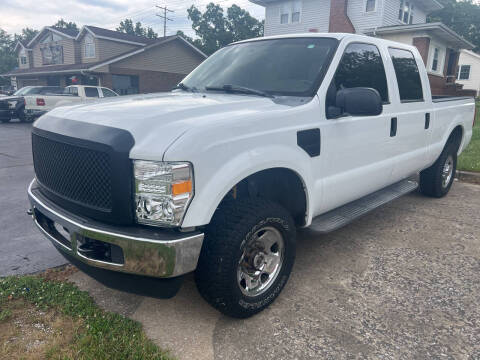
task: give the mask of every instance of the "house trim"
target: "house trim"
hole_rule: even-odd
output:
[[[110,37],[98,35],[87,26],[89,25],[86,25],[82,27],[82,28],[79,32],[75,39],[75,40],[79,40],[83,34],[84,30],[88,31],[90,34],[96,38],[119,42],[124,43],[135,45],[143,46],[147,44],[144,42],[138,42],[121,39]]]
[[[53,28],[48,26],[44,27],[43,27],[41,31],[39,31],[37,35],[27,44],[27,46],[31,46],[37,39],[39,37],[47,30],[51,31],[63,37],[69,38],[71,39],[75,39],[76,37],[64,33]]]

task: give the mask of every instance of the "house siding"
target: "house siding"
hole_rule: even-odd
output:
[[[74,40],[65,38],[64,40],[57,41],[53,43],[63,46],[63,60],[64,60],[63,64],[67,65],[68,64],[75,64],[75,47]],[[36,43],[33,49],[33,57],[34,67],[38,67],[49,66],[47,65],[43,65],[42,61],[42,57],[39,43]]]
[[[96,62],[100,60],[99,57],[99,50],[98,39],[94,37],[93,36],[93,40],[95,45],[95,57],[93,57],[87,58],[85,52],[85,36],[82,36],[80,40],[79,38],[78,45],[82,63],[87,63]]]
[[[23,50],[19,51],[18,58],[18,65],[20,69],[25,69],[30,67],[30,62],[31,60],[29,55],[29,51],[22,49]],[[21,61],[21,57],[24,56],[26,57],[26,64],[22,64]]]
[[[192,49],[179,42],[182,40],[174,40],[162,45],[156,46],[141,53],[130,57],[115,63],[115,68],[132,68],[140,70],[145,70],[174,73],[179,74],[188,74],[203,60],[202,56]]]
[[[382,16],[384,4],[384,1],[376,0],[376,10],[372,12],[365,12],[366,3],[365,0],[349,0],[347,8],[347,14],[355,28],[356,32],[361,34],[373,29],[381,26],[382,22]]]
[[[385,5],[384,6],[383,21],[380,26],[385,26],[402,25],[403,23],[398,19],[401,0],[384,0]],[[413,20],[412,24],[426,23],[426,18],[427,14],[420,5],[416,2],[414,2]]]
[[[96,50],[96,55],[97,57],[95,61],[104,60],[133,50],[139,48],[139,46],[120,42],[103,39],[95,38]],[[85,51],[84,46],[83,47],[82,53]]]
[[[330,0],[303,0],[300,21],[299,23],[291,24],[280,24],[280,12],[286,2],[275,2],[266,6],[265,21],[265,36],[277,35],[293,33],[298,33],[311,31],[322,32],[328,32],[329,27],[330,5]]]
[[[476,91],[476,95],[480,97],[480,55],[475,56],[468,53],[464,51],[461,51],[458,63],[459,66],[464,65],[470,65],[470,76],[468,80],[457,80],[457,83],[462,84],[464,89],[468,90],[472,90]]]

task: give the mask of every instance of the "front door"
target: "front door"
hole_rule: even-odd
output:
[[[374,116],[345,116],[327,119],[322,125],[322,149],[325,149],[323,166],[319,175],[323,178],[323,194],[317,214],[327,211],[357,199],[389,184],[392,170],[389,151],[391,119],[395,117],[392,107],[389,103],[389,91],[383,62],[378,48],[374,44],[354,42],[347,45],[331,83],[326,98],[326,109],[334,104],[336,91],[343,88],[362,87],[375,88],[379,93],[384,103],[382,115]]]

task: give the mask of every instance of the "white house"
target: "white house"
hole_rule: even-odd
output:
[[[480,54],[467,50],[461,50],[457,71],[457,82],[463,85],[463,88],[476,91],[476,96],[480,96]]]
[[[472,44],[441,23],[426,23],[427,15],[432,12],[441,9],[442,5],[436,0],[282,0],[249,0],[265,8],[265,36],[306,32],[344,32],[364,34],[389,39],[416,46],[419,50],[426,65],[433,93],[437,95],[450,94],[458,94],[461,90],[461,85],[455,83],[455,75],[460,49],[473,49]]]

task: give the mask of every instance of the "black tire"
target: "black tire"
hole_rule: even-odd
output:
[[[9,121],[12,119],[6,118],[2,119],[0,119],[0,122],[5,123],[11,122]]]
[[[198,289],[203,298],[222,313],[235,318],[247,318],[261,311],[270,305],[277,297],[285,285],[291,272],[295,258],[296,241],[295,243],[296,231],[294,221],[288,212],[281,206],[271,201],[262,199],[244,199],[223,204],[215,213],[212,220],[205,233],[205,237],[195,276]],[[283,258],[276,277],[272,277],[271,284],[261,293],[256,296],[247,296],[242,292],[237,275],[240,260],[247,244],[251,238],[265,227],[276,229],[283,239]]]
[[[457,162],[457,156],[458,146],[453,142],[448,142],[441,154],[434,164],[420,173],[420,192],[426,196],[440,198],[446,195],[449,191],[453,183],[455,177]],[[446,164],[449,160],[453,161],[452,168],[452,173],[448,182],[444,183],[443,171]]]
[[[32,122],[32,119],[26,116],[24,109],[20,109],[18,112],[18,117],[21,123],[26,123]]]

